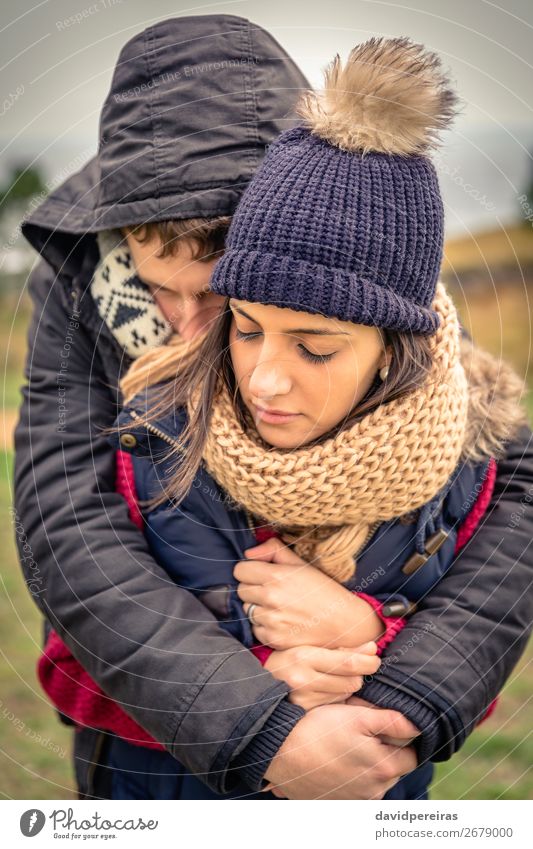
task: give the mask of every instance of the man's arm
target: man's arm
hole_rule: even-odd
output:
[[[191,770],[201,773],[205,781],[219,793],[225,787],[228,765],[250,741],[250,735],[270,718],[272,732],[268,737],[268,754],[271,759],[304,712],[285,698],[289,688],[272,677],[246,649],[221,629],[215,619],[193,595],[175,585],[150,556],[144,537],[130,521],[124,499],[114,492],[114,451],[100,430],[112,424],[116,414],[114,390],[106,385],[98,353],[83,325],[83,306],[78,328],[70,328],[68,302],[51,270],[42,263],[30,278],[30,291],[34,306],[20,419],[16,429],[15,500],[19,552],[28,588],[44,614],[80,663],[107,694],[120,703],[131,716]],[[72,337],[64,351],[67,334]]]
[[[424,600],[398,636],[384,652],[380,669],[358,694],[365,701],[402,712],[423,732],[415,742],[420,760],[446,760],[460,747],[508,678],[526,646],[533,622],[533,510],[533,438],[529,428],[524,427],[516,440],[509,444],[506,456],[499,461],[495,488],[490,505],[474,535],[457,557],[452,567]]]

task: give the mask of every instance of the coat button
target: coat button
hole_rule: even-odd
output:
[[[133,434],[129,433],[123,433],[120,437],[120,444],[125,448],[130,449],[134,448],[137,444],[137,439]]]

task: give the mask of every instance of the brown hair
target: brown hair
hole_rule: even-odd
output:
[[[149,243],[156,238],[160,240],[162,246],[157,255],[160,259],[175,255],[179,249],[179,240],[184,238],[193,243],[193,258],[199,260],[208,260],[223,253],[225,240],[231,220],[230,216],[220,216],[213,218],[197,218],[157,221],[124,228],[126,232],[131,234],[141,244]]]
[[[227,298],[222,311],[193,357],[184,364],[180,362],[179,377],[177,357],[173,362],[167,358],[161,368],[150,369],[149,381],[152,385],[166,381],[151,397],[149,405],[141,423],[149,424],[180,407],[186,407],[194,392],[197,401],[194,412],[181,435],[179,445],[168,454],[174,458],[170,475],[163,485],[163,494],[151,500],[150,506],[155,507],[168,499],[177,505],[188,492],[200,465],[209,427],[213,401],[224,384],[234,402],[238,422],[245,430],[253,423],[238,391],[230,357],[229,336],[232,316]],[[417,389],[426,381],[431,369],[433,358],[429,337],[409,332],[380,330],[385,345],[391,347],[392,359],[387,380],[381,381],[377,376],[365,396],[344,420],[308,445],[320,443],[332,437],[381,405],[402,397]],[[146,383],[134,387],[135,393],[145,391],[148,387]],[[144,358],[151,357],[149,351]]]

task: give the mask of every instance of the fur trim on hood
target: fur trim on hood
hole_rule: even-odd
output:
[[[527,390],[524,383],[512,368],[504,361],[475,346],[469,338],[461,337],[461,361],[466,373],[469,385],[469,404],[466,436],[461,459],[476,462],[484,461],[487,457],[501,458],[507,451],[506,443],[515,437],[520,427],[528,423],[526,412],[521,403]]]

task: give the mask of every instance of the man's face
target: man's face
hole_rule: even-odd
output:
[[[218,258],[201,260],[194,258],[192,243],[186,239],[180,239],[178,253],[163,258],[159,256],[162,245],[158,236],[143,243],[139,242],[131,232],[124,232],[125,237],[135,265],[138,277],[149,286],[156,302],[174,330],[185,339],[191,339],[200,332],[207,329],[220,313],[225,298],[210,291],[209,282]]]

